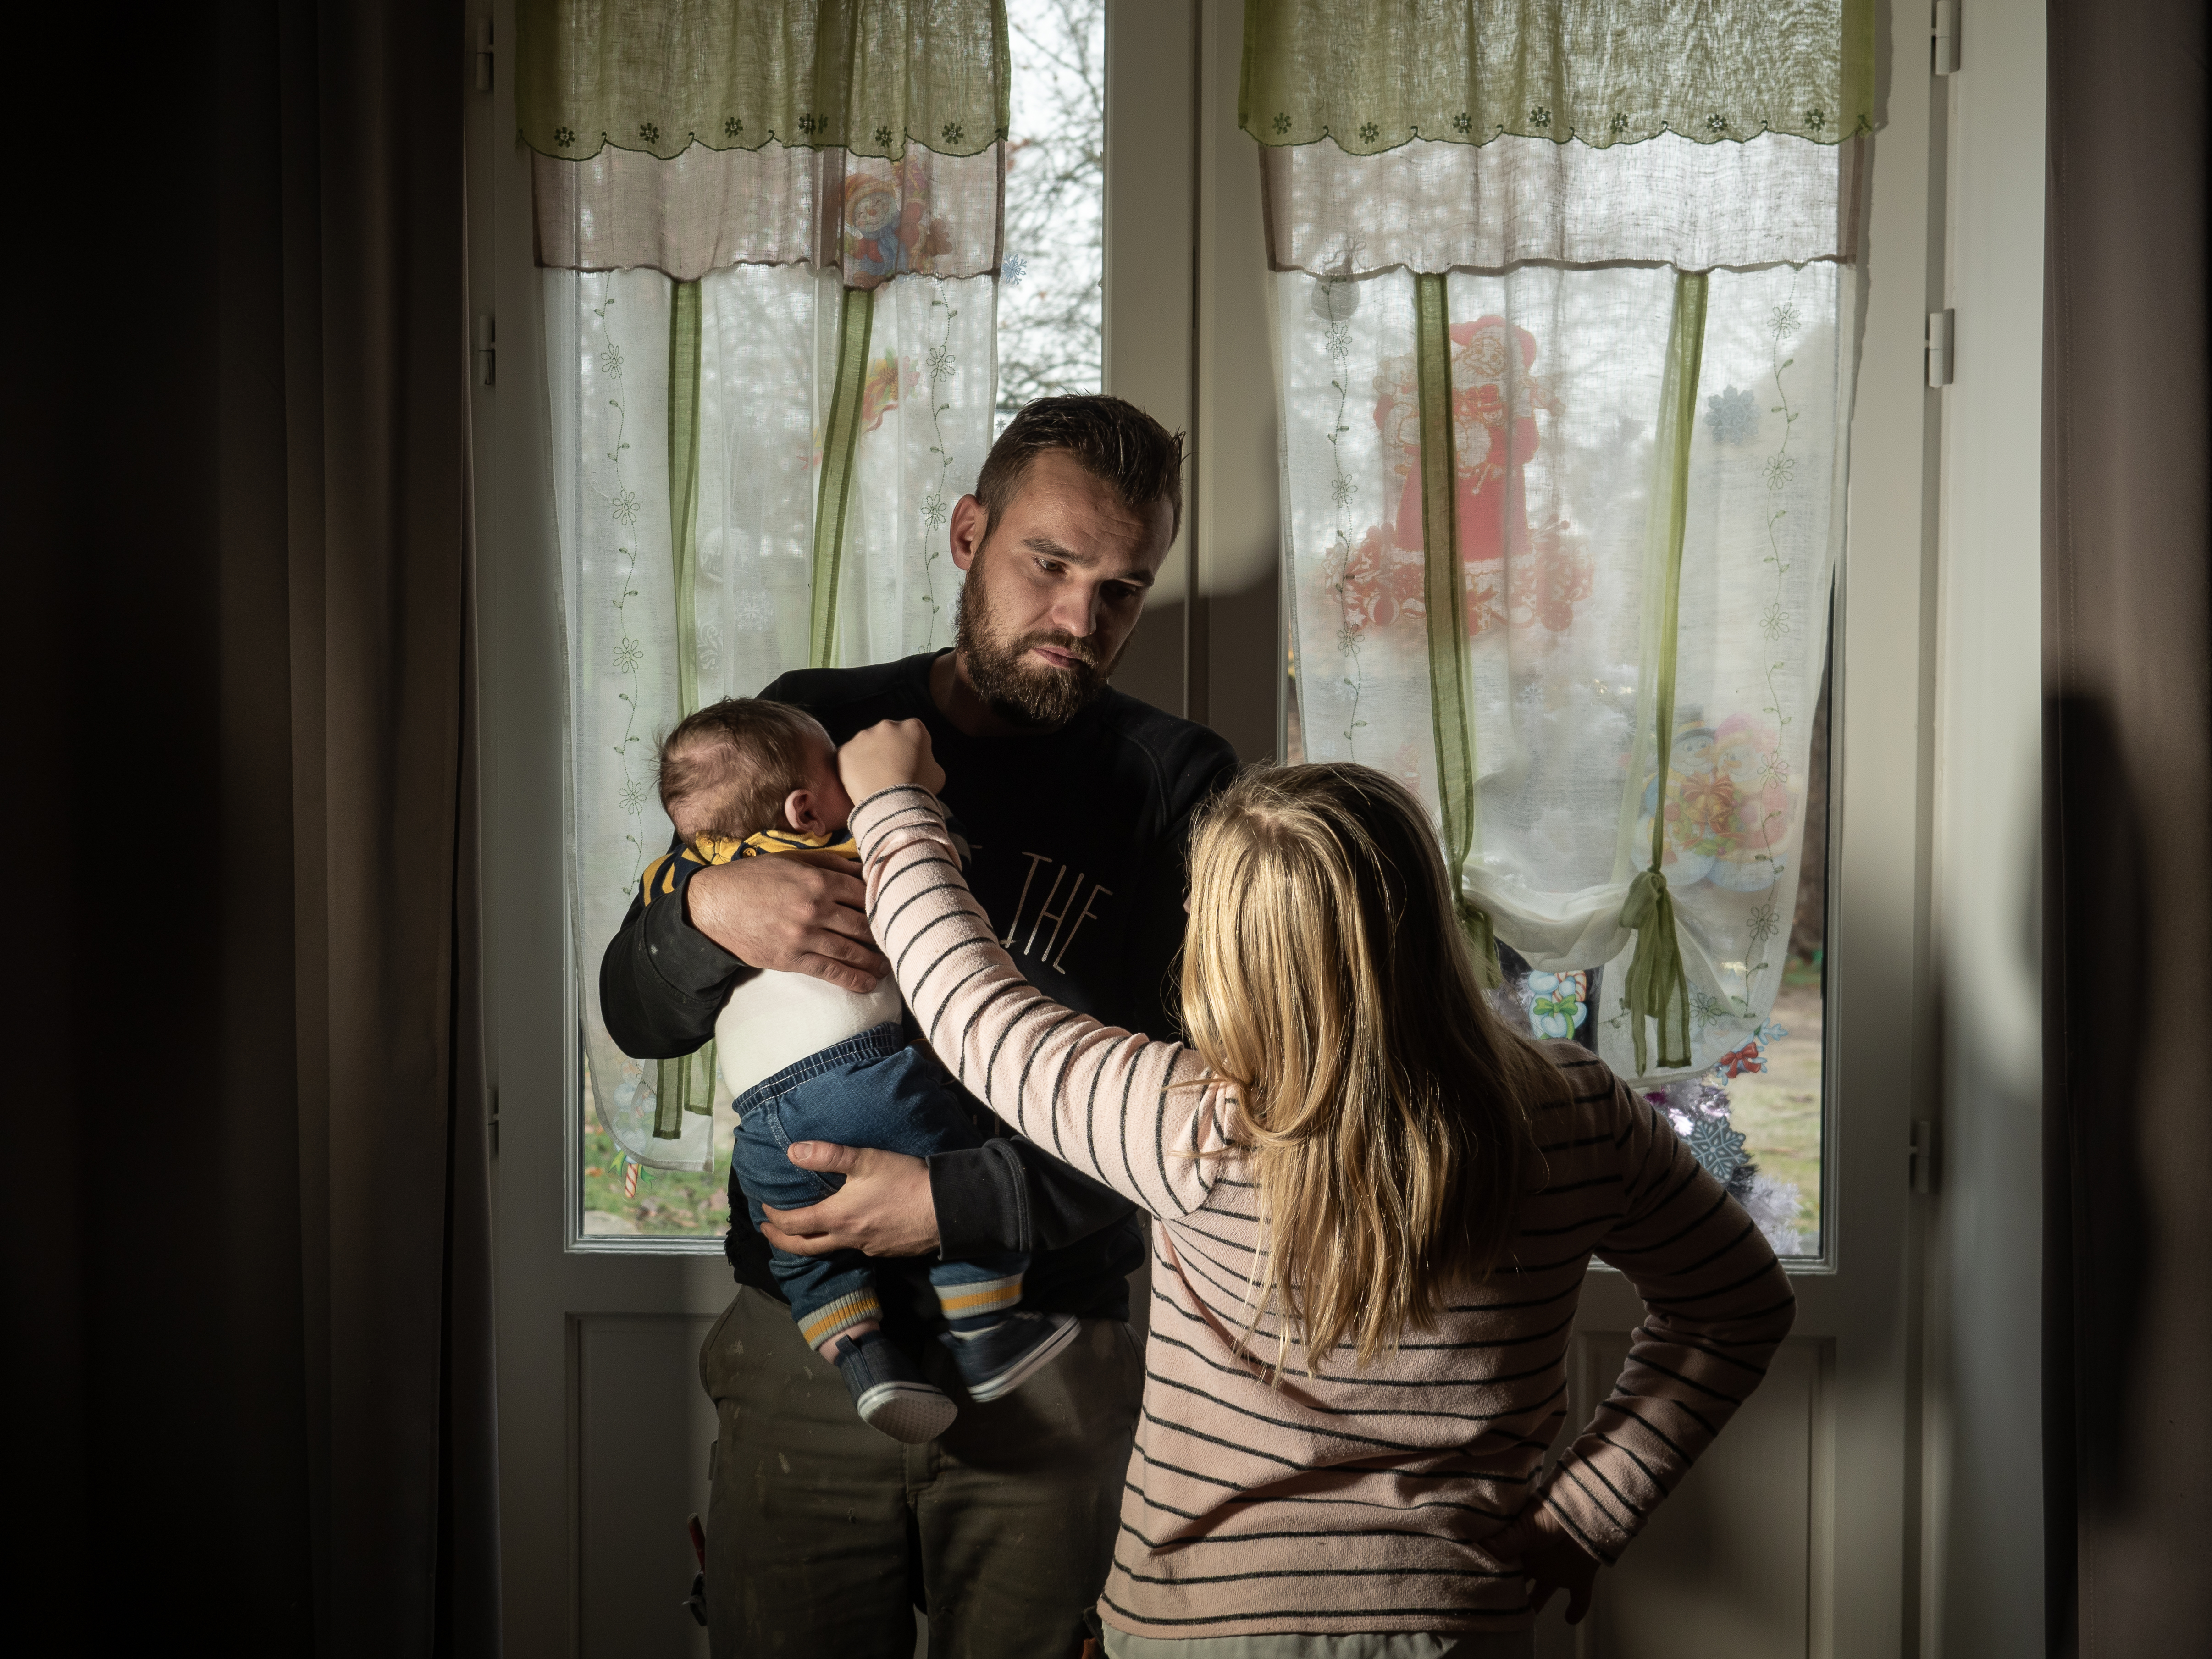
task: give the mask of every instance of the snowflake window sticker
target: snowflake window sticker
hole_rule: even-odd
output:
[[[1717,441],[1737,447],[1748,442],[1756,434],[1759,418],[1752,392],[1729,386],[1718,394],[1707,398],[1706,422]]]
[[[1686,1139],[1691,1152],[1700,1165],[1724,1184],[1729,1181],[1744,1161],[1745,1135],[1731,1128],[1725,1119],[1703,1119],[1694,1124]]]
[[[772,596],[760,586],[747,586],[735,595],[732,614],[738,626],[756,631],[764,632],[773,629],[776,620],[776,608]]]
[[[1018,252],[1009,252],[1002,258],[1000,271],[1001,286],[1007,289],[1018,288],[1026,273],[1028,262],[1024,255]]]

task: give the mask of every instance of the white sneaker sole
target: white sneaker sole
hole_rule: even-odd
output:
[[[860,1417],[875,1429],[903,1443],[921,1444],[935,1439],[949,1428],[957,1415],[957,1406],[951,1397],[935,1388],[903,1382],[884,1382],[866,1389],[856,1403]]]
[[[1053,1334],[1004,1371],[981,1382],[967,1384],[969,1397],[977,1403],[988,1403],[1013,1390],[1069,1346],[1080,1332],[1080,1321],[1073,1316],[1058,1316],[1062,1322]]]

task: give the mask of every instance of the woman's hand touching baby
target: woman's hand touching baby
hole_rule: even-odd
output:
[[[838,755],[840,775],[850,799],[857,804],[884,790],[906,785],[917,785],[934,794],[943,790],[946,775],[934,760],[927,727],[920,720],[885,720],[856,735],[842,747]]]

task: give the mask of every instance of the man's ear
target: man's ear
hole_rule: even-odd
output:
[[[828,828],[816,811],[813,794],[804,787],[792,791],[787,796],[782,808],[784,822],[798,833],[809,836],[817,836],[825,833]]]
[[[963,495],[954,506],[950,524],[950,545],[956,568],[964,573],[970,569],[988,533],[990,511],[975,495]]]

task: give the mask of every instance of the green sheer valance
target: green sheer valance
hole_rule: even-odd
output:
[[[538,152],[566,159],[585,159],[610,146],[672,159],[696,143],[716,149],[756,149],[772,143],[788,147],[842,148],[864,155],[899,158],[911,143],[944,155],[970,155],[1004,138],[1008,122],[1009,58],[1003,0],[519,0],[517,108],[521,139]]]
[[[1827,143],[1873,130],[1873,0],[1273,0],[1247,6],[1240,112],[1242,128],[1264,145],[1304,145],[1327,137],[1351,154],[1375,155],[1419,139],[1480,144],[1504,134],[1606,147],[1674,133],[1704,143],[1778,132]]]

